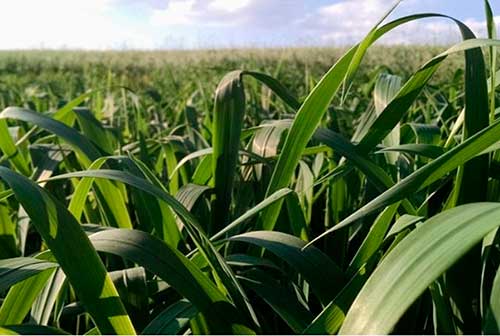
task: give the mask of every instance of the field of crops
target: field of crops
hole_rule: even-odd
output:
[[[367,334],[500,334],[500,124],[497,111],[497,46],[493,17],[485,0],[489,39],[477,39],[465,24],[453,20],[464,41],[451,47],[387,47],[371,45],[388,31],[431,14],[411,16],[376,26],[358,45],[348,48],[142,52],[22,51],[0,52],[0,334],[9,334]]]

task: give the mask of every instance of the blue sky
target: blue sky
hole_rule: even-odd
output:
[[[381,15],[393,4],[394,0],[43,0],[1,0],[0,5],[0,49],[55,48],[88,49],[124,49],[203,48],[234,47],[280,47],[310,45],[349,45],[361,39]],[[464,21],[481,37],[485,34],[483,0],[404,0],[391,17],[396,17],[419,12],[437,12],[450,15]],[[457,41],[459,37],[456,27],[446,19],[427,19],[397,30],[381,42],[384,43],[445,43]],[[497,20],[500,24],[500,0],[491,0]]]

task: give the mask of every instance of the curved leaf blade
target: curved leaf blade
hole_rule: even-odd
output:
[[[340,334],[388,334],[406,310],[423,292],[426,288],[489,232],[499,226],[500,204],[496,203],[475,203],[457,207],[439,214],[428,220],[414,230],[406,237],[386,256],[370,277],[352,305],[340,330]]]

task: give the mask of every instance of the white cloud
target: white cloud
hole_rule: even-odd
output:
[[[156,25],[187,25],[194,24],[196,17],[198,14],[194,6],[196,2],[195,0],[179,1],[175,0],[168,3],[167,7],[164,9],[157,9],[153,11],[151,18],[151,22]]]
[[[0,1],[0,30],[2,34],[0,41],[0,48],[5,49],[32,48],[46,47],[53,48],[67,47],[69,48],[100,49],[123,46],[124,42],[144,47],[154,47],[144,35],[132,30],[126,30],[113,20],[113,11],[118,0],[91,0],[79,1],[57,0],[17,0],[15,1]]]
[[[313,3],[302,0],[169,0],[163,8],[155,8],[150,18],[150,22],[156,26],[163,27],[182,26],[192,28],[217,27],[234,27],[242,29],[251,29],[257,31],[265,30],[272,34],[276,30],[282,29],[284,30],[288,29],[291,22],[295,21],[298,17],[303,16],[305,12],[317,7]]]
[[[343,45],[356,43],[362,39],[390,7],[393,1],[379,0],[343,0],[338,3],[321,7],[298,22],[307,26],[311,34],[320,35],[323,42]],[[410,44],[414,43],[427,44],[442,44],[459,41],[460,37],[459,31],[455,23],[445,18],[422,19],[408,23],[396,28],[381,39],[381,43],[394,44]],[[407,0],[402,3],[389,18],[420,12],[419,8],[431,7],[432,3],[428,1]],[[486,36],[485,21],[474,19],[467,19],[464,23],[479,36]],[[496,17],[496,22],[500,22],[500,17]]]
[[[213,0],[213,1],[209,3],[209,8],[220,11],[235,12],[236,12],[243,9],[249,5],[250,5],[251,1],[252,0]]]
[[[126,45],[130,48],[182,47],[253,46],[284,46],[298,44],[312,45],[317,44],[350,45],[361,40],[369,30],[391,5],[396,0],[331,0],[329,5],[319,6],[317,1],[296,0],[4,0],[0,0],[0,29],[2,33],[0,40],[0,49],[48,47],[53,48],[61,47],[91,49],[120,48]],[[380,42],[387,43],[445,43],[459,40],[458,28],[450,21],[445,19],[426,19],[397,28]],[[438,2],[434,0],[404,0],[392,17],[423,11],[440,10],[437,4],[450,1]],[[471,19],[464,21],[480,36],[485,36],[485,24],[481,19]]]
[[[473,18],[469,18],[464,21],[465,24],[479,37],[487,37],[487,25],[485,20],[478,20]],[[500,28],[500,16],[496,16],[495,15],[494,20],[497,26],[497,32]]]
[[[170,0],[165,8],[161,9],[154,9],[150,19],[151,23],[156,26],[189,26],[193,27],[210,26],[228,26],[241,24],[248,15],[250,8],[256,1],[252,0]]]
[[[300,24],[305,24],[307,28],[317,34],[320,34],[323,41],[329,41],[340,44],[352,43],[361,39],[384,13],[390,5],[387,1],[381,0],[362,0],[358,1],[350,0],[343,0],[341,2],[321,7],[315,12],[311,13],[304,19],[299,21]]]

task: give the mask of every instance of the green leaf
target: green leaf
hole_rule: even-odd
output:
[[[0,201],[0,258],[10,258],[19,256],[19,249],[16,243],[16,224],[13,220],[10,215],[10,208],[8,202],[4,201]],[[9,190],[5,191],[4,185],[0,185],[0,192],[8,192]]]
[[[54,269],[47,269],[16,284],[10,289],[0,309],[0,325],[21,324],[29,312],[35,299],[40,293],[51,276],[54,272]]]
[[[392,226],[386,236],[388,238],[393,236],[415,225],[420,222],[424,219],[423,217],[410,215],[404,214],[406,215],[401,216]]]
[[[18,282],[22,281],[43,271],[57,267],[56,263],[51,262],[28,257],[19,257],[8,259],[0,260],[0,292],[3,292]]]
[[[444,149],[439,146],[427,144],[404,144],[396,146],[386,147],[376,152],[377,153],[398,152],[405,153],[413,155],[419,155],[428,158],[434,159],[445,153],[444,152]]]
[[[188,259],[175,249],[154,237],[144,232],[134,230],[110,229],[93,234],[89,237],[97,251],[115,254],[132,261],[142,266],[160,277],[185,297],[201,312],[205,315],[207,321],[211,327],[211,332],[215,333],[242,332],[247,333],[252,331],[245,327],[237,310],[218,288]]]
[[[22,174],[29,177],[31,170],[29,166],[28,162],[21,151],[17,148],[9,132],[7,123],[4,119],[0,119],[0,148],[4,155],[11,161],[13,166]]]
[[[388,334],[409,306],[423,293],[426,288],[487,234],[499,225],[500,205],[496,203],[476,203],[458,207],[441,213],[428,220],[414,230],[399,243],[383,260],[368,280],[352,305],[340,330],[340,334]]]
[[[195,217],[176,199],[159,187],[144,179],[123,171],[100,169],[102,170],[90,170],[59,175],[51,178],[51,180],[72,178],[75,177],[86,177],[108,179],[121,182],[134,187],[147,193],[168,204],[179,216],[182,220],[187,230],[197,247],[211,267],[215,270],[236,303],[239,309],[246,310],[250,318],[258,325],[252,309],[241,286],[237,281],[232,271],[219,253],[212,244]]]
[[[377,115],[380,115],[384,110],[400,89],[402,85],[402,78],[398,76],[387,74],[389,73],[380,73],[375,84],[373,95],[374,99],[375,111]],[[399,145],[400,139],[400,133],[399,126],[396,126],[387,136],[383,141],[384,146],[395,146]],[[398,157],[397,153],[386,153],[386,157],[389,163],[394,165],[396,162]]]
[[[289,106],[294,110],[298,110],[301,104],[280,82],[273,77],[263,73],[252,71],[243,71],[242,75],[246,76],[247,75],[252,77],[256,79],[264,84],[268,87]]]
[[[277,191],[247,211],[228,225],[222,230],[217,233],[210,238],[213,242],[214,241],[222,237],[227,233],[240,225],[249,219],[256,215],[275,202],[285,197],[294,191],[288,188],[284,188]]]
[[[100,90],[90,90],[75,98],[66,104],[58,110],[53,114],[53,118],[64,123],[70,125],[73,121],[75,117],[71,118],[71,113],[73,109],[82,103],[88,98],[92,96],[92,95]]]
[[[311,312],[299,301],[296,294],[289,288],[274,279],[265,272],[260,270],[252,270],[239,277],[245,285],[251,289],[272,307],[272,308],[295,333],[301,333],[313,319]]]
[[[453,20],[466,35],[469,31],[467,27],[460,22],[450,17],[438,14],[422,14],[404,17],[393,21],[377,29],[373,29],[359,45],[353,47],[343,56],[337,62],[323,77],[307,97],[298,111],[284,144],[267,190],[268,195],[281,188],[287,187],[293,175],[302,153],[326,111],[331,101],[344,81],[350,80],[360,63],[368,47],[384,34],[401,25],[418,19],[430,17],[441,17]],[[402,102],[390,103],[377,119],[370,130],[359,145],[361,149],[365,144],[376,145],[386,136],[399,121],[406,108],[401,109]],[[261,228],[268,230],[272,230],[278,217],[282,201],[270,207],[264,212],[261,222]],[[402,99],[409,107],[416,97],[419,91],[415,89],[414,84],[409,85],[407,83],[392,102],[395,102],[402,92],[408,96]],[[413,81],[420,84],[426,75],[429,79],[435,70],[430,70]],[[394,122],[389,122],[383,119],[392,118]],[[428,66],[432,66],[434,61],[431,61]],[[389,113],[388,109],[395,109]],[[447,57],[443,55],[443,59]]]
[[[72,128],[59,121],[50,118],[39,113],[24,109],[15,107],[8,107],[0,113],[0,119],[13,119],[28,122],[45,129],[60,137],[70,144],[77,153],[81,154],[80,157],[86,167],[94,161],[98,159],[101,155],[97,149],[88,138],[84,136]],[[118,227],[131,228],[132,226],[124,199],[118,187],[107,181],[102,181],[98,183],[99,197],[104,200],[99,205],[107,207],[103,210],[110,215],[108,219],[112,221],[110,224]]]
[[[135,334],[134,329],[115,288],[102,262],[85,234],[76,220],[61,203],[45,191],[26,178],[4,167],[0,167],[0,176],[12,189],[16,197],[29,215],[33,224],[42,237],[68,278],[80,299],[84,303],[92,317],[102,333],[120,333]]]
[[[267,190],[267,196],[282,188],[287,187],[290,181],[301,156],[324,113],[340,86],[348,69],[351,60],[357,48],[353,48],[336,63],[321,80],[309,95],[301,106],[296,115],[293,123],[289,131],[279,157]],[[282,202],[280,201],[265,210],[262,215],[261,226],[264,230],[272,230],[278,217]]]
[[[63,271],[59,268],[51,275],[41,292],[38,296],[33,303],[31,311],[31,318],[38,324],[47,325],[52,314],[58,297],[63,286],[66,282],[66,277]]]
[[[484,321],[483,331],[487,334],[498,334],[500,331],[500,268],[498,268],[493,283],[490,296],[488,309],[486,311],[486,316],[484,317]]]
[[[8,325],[0,327],[0,334],[7,335],[70,335],[70,334],[60,329],[48,326],[23,324],[21,325]]]
[[[65,140],[78,152],[84,155],[84,158],[89,164],[100,156],[99,152],[93,144],[84,136],[72,128],[56,120],[50,118],[40,113],[17,107],[8,107],[0,113],[0,119],[13,119],[31,123],[37,126],[47,130]]]
[[[481,277],[481,253],[480,246],[476,246],[453,267],[448,272],[446,278],[448,292],[461,313],[463,323],[462,332],[469,333],[480,329],[480,316],[472,307],[480,300],[479,293],[475,288],[480,287]],[[485,64],[481,48],[474,48],[465,50],[465,95],[463,141],[489,126],[488,96]],[[468,160],[457,172],[457,176],[454,182],[454,189],[451,200],[447,205],[447,208],[457,204],[487,201],[489,162],[489,155],[481,155]],[[464,38],[475,39],[474,33],[470,32]]]
[[[94,116],[89,109],[85,108],[75,108],[74,112],[84,135],[87,137],[103,151],[108,154],[113,154],[116,147],[117,143],[116,139],[110,131],[105,129],[102,125]]]
[[[381,253],[379,253],[372,256],[368,262],[360,268],[350,281],[334,299],[323,310],[314,320],[301,334],[334,334],[338,332],[352,303],[368,279],[371,273],[377,264],[381,257]]]
[[[498,140],[498,132],[500,132],[500,121],[496,122],[447,152],[438,158],[427,164],[402,180],[352,214],[337,225],[326,231],[308,244],[311,244],[326,235],[343,227],[350,225],[359,219],[364,217],[380,208],[401,200],[433,183],[466,162]]]
[[[212,142],[213,152],[213,174],[215,178],[215,199],[213,221],[212,225],[214,229],[210,232],[216,232],[224,228],[228,224],[231,201],[232,189],[235,175],[240,143],[240,136],[243,125],[243,120],[245,109],[245,95],[240,71],[233,71],[225,76],[220,83],[215,94],[215,102],[213,124],[213,138]]]
[[[183,299],[171,305],[160,313],[145,327],[141,334],[146,335],[172,335],[177,334],[187,327],[190,320],[195,317],[198,312],[196,308],[187,300]]]
[[[484,0],[485,8],[486,20],[487,24],[488,38],[493,39],[497,39],[497,28],[494,16],[490,4],[488,0]],[[490,53],[489,57],[490,65],[490,79],[491,83],[495,83],[497,75],[497,47],[490,47]],[[496,104],[495,97],[495,90],[490,90],[490,123],[494,121],[495,117]]]
[[[358,153],[355,146],[345,139],[339,134],[327,129],[320,128],[315,133],[314,138],[323,142],[343,156],[347,158],[355,166],[364,173],[377,188],[380,192],[386,190],[394,186],[394,183],[392,179],[383,168]],[[416,213],[416,210],[410,202],[405,200],[401,203],[407,211],[412,214]]]
[[[265,231],[254,231],[229,238],[230,241],[237,241],[250,243],[266,249],[273,253],[287,263],[303,276],[308,282],[320,301],[328,304],[342,288],[346,281],[345,277],[341,270],[331,259],[318,249],[312,246],[302,251],[305,242],[298,238],[281,232]],[[319,274],[318,269],[322,270]]]
[[[387,136],[413,103],[423,88],[432,77],[444,60],[451,54],[462,51],[471,51],[472,55],[466,52],[466,58],[467,64],[474,64],[477,60],[478,54],[473,50],[479,47],[484,46],[499,44],[499,41],[480,39],[472,39],[457,44],[440,54],[434,57],[418,70],[403,86],[397,94],[373,123],[357,147],[363,153],[367,152],[373,148],[378,144]],[[381,30],[386,29],[391,29],[392,24],[397,24],[410,19],[412,20],[427,17],[439,17],[451,19],[457,24],[462,33],[464,40],[475,37],[468,27],[459,21],[447,16],[436,14],[423,14],[399,19],[381,28]]]
[[[384,239],[399,205],[398,202],[384,209],[376,219],[365,239],[352,260],[346,273],[349,275],[354,274],[359,270],[361,266],[365,264],[380,247]]]

